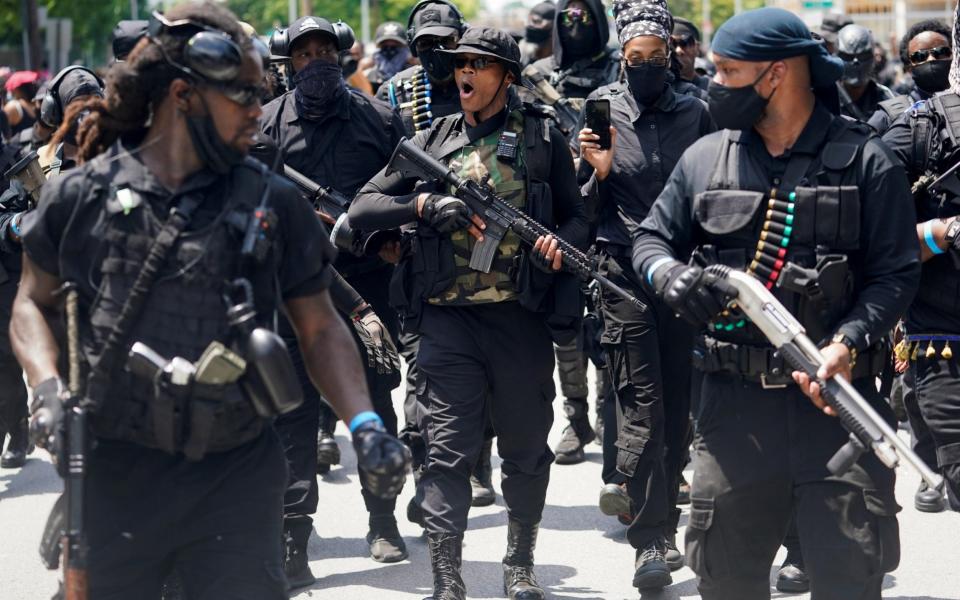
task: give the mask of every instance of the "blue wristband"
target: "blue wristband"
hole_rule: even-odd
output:
[[[938,247],[934,239],[932,231],[932,221],[925,221],[923,229],[924,239],[931,252],[935,255],[943,254],[945,251]]]
[[[18,213],[9,221],[9,226],[13,234],[18,238],[22,237],[21,234],[21,230],[18,223],[19,219],[17,218],[23,213]]]
[[[661,266],[665,264],[673,261],[674,259],[670,257],[665,256],[660,258],[653,262],[647,270],[647,278],[648,284],[653,285],[653,278],[656,272]]]
[[[365,423],[372,421],[376,421],[379,425],[383,426],[383,422],[380,416],[372,411],[363,411],[354,416],[349,425],[349,429],[352,435],[355,431],[355,430]]]

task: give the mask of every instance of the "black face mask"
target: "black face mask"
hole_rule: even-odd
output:
[[[710,81],[708,89],[708,106],[709,112],[720,129],[749,130],[762,116],[771,96],[764,99],[756,90],[755,86],[769,70],[769,65],[751,84],[741,87],[733,88]]]
[[[432,49],[420,51],[418,57],[430,80],[439,83],[451,81],[454,75],[454,72],[452,60],[450,56],[439,52],[435,49],[431,48]]]
[[[597,45],[597,31],[594,25],[585,25],[582,23],[577,23],[573,28],[559,25],[559,36],[564,52],[577,57],[586,56],[598,50]]]
[[[936,60],[924,62],[912,68],[912,77],[915,84],[919,89],[930,94],[942,91],[949,87],[949,74],[951,66],[951,60]]]
[[[195,150],[202,161],[210,170],[221,175],[227,174],[233,166],[240,164],[244,159],[245,153],[230,146],[222,139],[208,110],[204,101],[206,114],[201,116],[186,115],[188,132]]]
[[[526,26],[525,38],[528,42],[539,45],[547,42],[550,38],[552,31],[550,28],[544,29],[530,26]]]
[[[312,121],[322,121],[336,109],[339,100],[347,91],[340,66],[336,64],[318,60],[310,63],[294,76],[295,88],[294,96],[298,116]]]
[[[659,67],[648,65],[633,66],[627,65],[625,71],[630,91],[639,104],[646,106],[652,106],[663,92],[666,79],[667,66]]]

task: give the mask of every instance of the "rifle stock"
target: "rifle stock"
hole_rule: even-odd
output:
[[[78,294],[75,283],[67,283],[65,287],[69,374],[68,383],[70,398],[65,407],[66,451],[65,480],[66,516],[63,545],[64,588],[65,600],[88,600],[87,547],[85,520],[84,489],[86,480],[88,441],[87,412],[80,400],[81,388],[81,375],[79,351],[78,312]]]
[[[943,479],[926,465],[849,382],[841,377],[835,376],[825,381],[820,380],[821,395],[837,414],[843,426],[850,434],[850,439],[829,461],[827,467],[836,476],[848,471],[864,451],[872,451],[883,464],[892,469],[903,460],[916,471],[931,488],[943,490]],[[736,304],[757,327],[793,368],[814,378],[825,360],[819,349],[806,334],[802,326],[759,280],[748,274],[715,264],[706,270],[731,284],[737,291]]]
[[[478,271],[489,272],[499,243],[508,230],[513,230],[524,243],[532,247],[540,237],[550,235],[556,239],[562,255],[562,270],[578,275],[583,281],[595,280],[603,287],[643,311],[647,306],[626,290],[597,272],[595,260],[546,227],[506,202],[489,189],[473,180],[462,178],[446,165],[431,156],[408,140],[403,140],[396,148],[387,167],[387,173],[400,172],[406,177],[427,181],[440,181],[453,188],[453,195],[463,200],[472,211],[484,220],[486,227],[483,232],[484,240],[475,244],[469,267]]]

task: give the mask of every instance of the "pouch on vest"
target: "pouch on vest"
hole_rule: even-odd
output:
[[[793,242],[799,246],[818,247],[822,246],[831,250],[850,251],[858,249],[860,244],[860,206],[859,189],[854,186],[820,186],[818,187],[799,187],[795,189],[796,216]]]
[[[697,222],[704,231],[712,237],[724,236],[724,245],[752,247],[756,242],[755,225],[760,213],[760,207],[765,197],[764,193],[744,190],[728,190],[719,189],[703,191],[695,196],[694,203],[694,210]]]

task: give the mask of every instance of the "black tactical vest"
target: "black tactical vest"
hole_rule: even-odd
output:
[[[391,280],[391,303],[403,317],[405,330],[416,330],[423,302],[448,290],[455,282],[457,275],[455,249],[449,235],[438,233],[427,227],[419,227],[404,239],[404,255]],[[514,261],[514,266],[510,271],[520,305],[529,310],[547,315],[547,324],[556,339],[564,339],[578,327],[582,311],[579,283],[575,277],[566,273],[548,274],[536,269],[527,258],[530,248],[524,244]],[[521,109],[524,116],[522,153],[526,185],[526,214],[551,229],[555,223],[552,192],[549,183],[550,178],[551,150],[549,126],[538,108],[524,104]],[[467,144],[466,134],[462,132],[462,113],[435,120],[426,141],[425,150],[443,163],[454,153]],[[508,108],[511,112],[518,107],[519,101],[515,96]],[[448,193],[446,189],[436,189],[437,193]]]
[[[949,91],[937,94],[910,111],[912,138],[911,163],[908,168],[913,176],[921,178],[921,184],[930,182],[948,170],[960,160],[960,96]],[[934,258],[922,264],[921,281],[915,301],[924,303],[941,312],[956,314],[960,311],[960,271],[948,255]],[[917,219],[921,222],[936,218],[946,219],[960,214],[960,177],[956,172],[944,180],[933,193],[921,186],[915,187],[915,198],[917,205]]]
[[[197,229],[189,228],[179,236],[147,298],[141,314],[128,336],[127,348],[135,341],[142,342],[165,358],[181,357],[194,363],[214,340],[230,347],[232,343],[226,313],[228,306],[224,296],[229,282],[240,276],[252,277],[258,292],[254,295],[258,308],[271,312],[266,299],[275,297],[271,278],[266,278],[267,267],[254,274],[241,269],[239,254],[246,225],[262,191],[261,174],[248,166],[236,167],[230,183],[221,189],[222,198],[208,197],[200,202],[221,203],[223,207],[213,221]],[[258,436],[263,424],[237,383],[213,389],[195,385],[193,397],[177,399],[185,404],[175,411],[173,423],[157,404],[154,384],[130,374],[123,364],[106,366],[110,375],[106,389],[91,383],[89,391],[95,404],[94,429],[98,436],[132,442],[149,447],[171,450],[169,440],[160,440],[158,431],[174,429],[173,449],[180,449],[190,431],[181,420],[190,420],[189,403],[209,402],[215,409],[215,421],[206,451],[226,450]],[[98,368],[101,353],[149,251],[167,216],[156,212],[149,201],[128,188],[119,190],[102,181],[103,214],[90,234],[106,241],[99,276],[98,294],[89,308],[89,328],[81,332],[83,355],[93,372]],[[132,201],[137,206],[126,211],[121,207]]]
[[[797,153],[789,162],[781,181],[770,181],[767,188],[751,189],[740,184],[741,174],[751,181],[763,181],[762,169],[752,160],[738,132],[725,131],[707,190],[694,197],[694,218],[705,240],[694,256],[704,264],[722,264],[751,273],[766,285],[802,323],[814,341],[820,341],[832,332],[836,323],[847,313],[853,298],[853,276],[848,266],[848,255],[860,247],[860,197],[855,165],[862,147],[870,135],[865,128],[835,117],[831,124],[827,142],[816,157]],[[765,345],[767,341],[755,327],[735,311],[709,325],[711,336],[724,342]],[[805,272],[806,279],[796,277]]]

